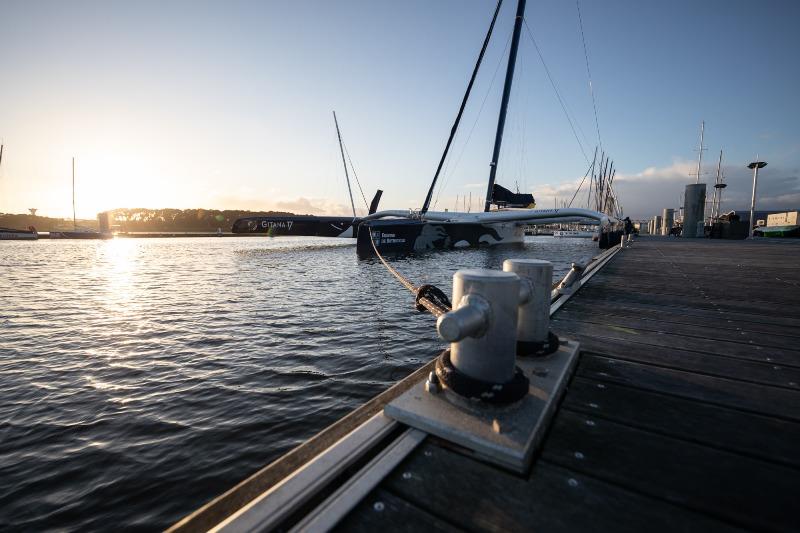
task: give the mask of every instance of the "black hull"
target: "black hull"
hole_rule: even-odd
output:
[[[357,239],[357,252],[360,258],[375,256],[372,241],[381,254],[405,254],[430,250],[441,250],[484,246],[507,243],[511,244],[523,241],[523,228],[513,223],[490,224],[441,222],[426,222],[414,220],[390,219],[364,222],[358,226]]]
[[[28,230],[24,230],[9,228],[0,228],[0,240],[34,240],[38,239],[38,234],[36,231]]]
[[[112,239],[113,235],[109,233],[87,232],[54,231],[49,234],[49,239],[84,239],[99,240]]]
[[[286,216],[277,216],[275,217],[252,217],[237,219],[232,228],[232,232],[240,234],[255,233],[261,233],[276,236],[306,236],[329,237],[354,237],[353,225],[361,220],[349,217]]]

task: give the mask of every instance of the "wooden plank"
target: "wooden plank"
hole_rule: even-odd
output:
[[[562,407],[581,412],[589,416],[601,417],[635,427],[756,457],[766,461],[782,463],[789,466],[800,467],[800,424],[657,393],[606,382],[602,388],[597,387],[600,382],[578,377],[573,380]]]
[[[382,489],[376,489],[355,508],[346,518],[335,527],[336,531],[373,533],[381,531],[407,531],[411,532],[428,531],[453,532],[462,531],[445,521]]]
[[[748,361],[714,354],[710,354],[620,340],[589,336],[579,337],[583,354],[599,355],[614,359],[644,363],[652,365],[720,377],[786,388],[793,390],[800,390],[800,369],[795,367],[782,366],[771,363]],[[557,330],[556,333],[568,338],[579,338]]]
[[[761,283],[756,285],[751,282],[744,284],[728,283],[717,285],[707,285],[702,281],[689,277],[685,278],[680,276],[673,279],[650,279],[645,280],[631,279],[631,275],[625,276],[613,275],[602,271],[597,276],[597,287],[618,285],[620,280],[624,278],[624,290],[638,292],[650,292],[672,296],[693,297],[707,297],[712,300],[734,301],[740,303],[744,301],[747,306],[757,305],[761,307],[774,305],[775,301],[781,301],[789,304],[782,311],[796,316],[800,315],[794,306],[799,302],[786,293],[786,287],[772,286]],[[735,295],[730,294],[730,289],[732,285],[736,287]]]
[[[656,301],[660,304],[665,305],[683,307],[695,307],[703,309],[712,309],[732,312],[753,313],[769,316],[776,314],[775,304],[718,299],[713,300],[709,298],[672,295],[654,290],[634,290],[621,286],[622,280],[618,280],[617,287],[587,284],[581,291],[586,291],[585,296],[612,300],[622,302],[628,301],[650,303]],[[786,317],[797,323],[800,311],[787,313]]]
[[[652,332],[660,332],[700,338],[721,340],[781,349],[796,352],[800,361],[800,337],[772,335],[748,331],[746,323],[730,329],[715,327],[700,322],[688,323],[675,322],[657,318],[641,317],[612,313],[606,314],[588,311],[584,312],[568,310],[559,315],[559,319],[569,321],[577,321],[603,325],[607,325]]]
[[[563,410],[556,420],[544,449],[542,458],[560,465],[621,486],[747,527],[773,531],[800,531],[800,514],[793,512],[797,504],[797,471],[781,466],[736,454],[655,434],[605,420]]]
[[[797,351],[736,342],[710,339],[650,331],[618,326],[607,326],[584,322],[569,320],[555,319],[551,321],[553,330],[581,338],[603,338],[692,351],[723,355],[754,361],[766,362],[784,366],[800,367],[800,355]]]
[[[708,330],[724,332],[731,331],[746,331],[753,339],[757,335],[762,338],[776,338],[779,343],[787,342],[796,345],[800,344],[800,328],[788,326],[757,322],[751,320],[752,315],[722,315],[714,310],[704,315],[692,313],[687,309],[665,307],[655,305],[647,306],[632,304],[620,304],[616,302],[602,301],[602,312],[597,307],[597,302],[579,298],[573,298],[556,313],[558,318],[583,317],[590,322],[595,315],[656,321],[660,323],[675,324],[701,325]]]
[[[658,367],[632,362],[585,354],[581,358],[577,372],[578,376],[605,382],[613,382],[643,389],[752,412],[794,421],[800,421],[800,392],[796,391],[682,371]]]
[[[683,314],[688,317],[694,317],[727,320],[731,323],[738,322],[744,322],[748,324],[759,324],[779,326],[796,330],[800,327],[800,320],[781,316],[756,314],[740,311],[734,312],[709,308],[700,308],[683,304],[670,305],[666,302],[658,301],[653,299],[647,300],[635,301],[628,299],[623,301],[622,297],[615,298],[592,295],[589,289],[585,288],[581,292],[580,298],[575,301],[592,306],[599,312],[608,304],[610,313],[614,307],[623,307],[633,309],[645,309]],[[568,302],[565,308],[573,302]]]
[[[433,514],[444,515],[456,525],[465,529],[492,531],[629,531],[638,532],[652,528],[653,524],[669,524],[672,530],[695,531],[729,530],[726,524],[693,512],[551,465],[538,463],[528,479],[524,479],[431,443],[425,443],[385,481],[385,488],[412,504]]]

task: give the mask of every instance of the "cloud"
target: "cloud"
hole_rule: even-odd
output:
[[[661,213],[663,208],[676,208],[680,206],[684,189],[687,184],[695,183],[696,161],[677,160],[667,167],[648,167],[638,172],[630,173],[618,172],[615,177],[614,187],[627,216],[637,219],[645,219]],[[757,209],[770,210],[789,210],[800,209],[800,170],[775,166],[768,166],[759,172]],[[752,172],[744,165],[723,165],[724,182],[728,185],[723,191],[722,210],[749,210],[752,187]],[[547,184],[534,190],[534,195],[539,207],[551,207],[556,199],[559,203],[563,200],[570,201],[581,179],[554,184]],[[710,201],[717,169],[705,166],[700,181],[707,183],[707,196]],[[586,206],[586,183],[573,206]]]

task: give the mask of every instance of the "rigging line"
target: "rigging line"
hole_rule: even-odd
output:
[[[496,8],[472,74],[458,112],[457,116],[453,125],[446,145],[424,203],[420,212],[421,216],[426,213],[430,205],[435,186],[443,165],[448,154],[451,144],[456,133],[470,94],[492,34],[502,2],[502,0],[498,0]]]
[[[353,164],[348,150],[347,149],[346,144],[342,140],[342,144],[349,163],[363,200],[368,211],[369,209],[369,204],[367,201],[359,180],[357,175],[356,170]]]
[[[586,179],[593,167],[596,159],[597,151],[597,147],[596,147],[593,161],[589,166],[573,196],[569,203],[568,207],[570,207],[581,189]]]
[[[587,73],[595,120],[598,139],[601,151],[603,147],[600,133],[598,116],[595,95],[594,95],[592,79],[589,65],[588,54],[580,9],[580,0],[576,0],[577,11],[578,13],[579,23],[585,58]]]
[[[456,161],[452,168],[448,172],[448,168],[445,169],[445,178],[437,193],[436,199],[434,202],[434,206],[438,205],[439,198],[458,166],[464,154],[482,113],[489,95],[492,89],[507,49],[511,40],[512,32],[509,33],[503,52],[499,55],[497,64],[489,85],[472,126]]]
[[[588,157],[584,149],[583,144],[580,140],[573,123],[566,108],[566,106],[554,81],[547,65],[529,26],[527,20],[523,20],[529,36],[541,61],[547,76],[556,95],[574,136],[587,163],[589,163]]]

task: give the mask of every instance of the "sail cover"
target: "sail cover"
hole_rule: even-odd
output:
[[[495,183],[493,187],[492,199],[492,203],[500,207],[525,208],[535,208],[535,201],[532,194],[514,193],[507,189]]]

